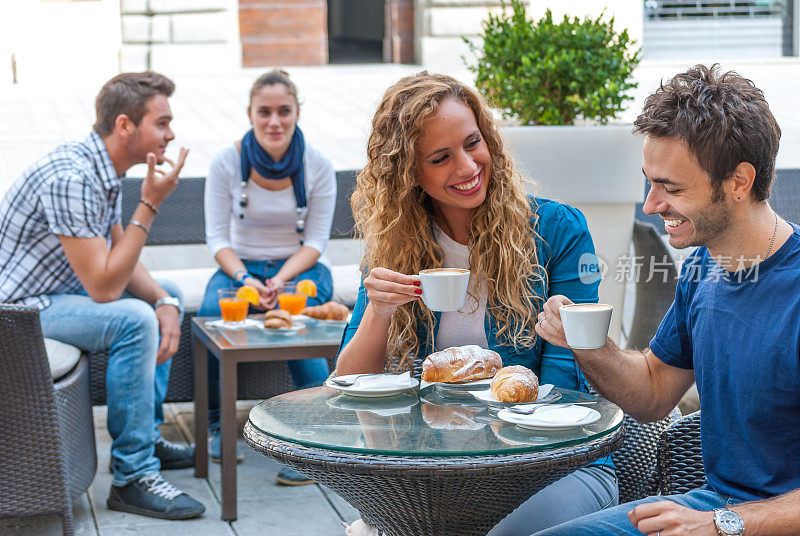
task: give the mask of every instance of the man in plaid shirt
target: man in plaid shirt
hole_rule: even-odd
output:
[[[111,453],[113,476],[108,508],[164,519],[185,519],[202,515],[204,506],[163,479],[159,470],[193,466],[194,448],[164,441],[157,427],[163,417],[161,407],[166,391],[171,358],[178,348],[182,310],[179,289],[172,283],[155,281],[138,259],[159,206],[175,188],[188,151],[182,147],[176,163],[164,157],[165,149],[174,136],[170,128],[172,117],[168,99],[175,88],[171,80],[157,73],[147,72],[119,74],[104,85],[96,100],[96,124],[86,140],[61,145],[28,168],[5,195],[0,206],[0,301],[37,306],[44,335],[85,350],[109,350],[107,377],[108,429],[113,439]],[[140,201],[126,229],[121,226],[120,185],[125,172],[133,165],[146,162],[149,169],[142,184]],[[166,161],[172,168],[166,172],[155,167]]]

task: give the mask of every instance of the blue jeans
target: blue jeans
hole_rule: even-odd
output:
[[[668,500],[689,508],[702,511],[709,511],[719,508],[744,502],[729,496],[722,495],[706,488],[698,488],[687,493],[663,496],[653,496],[630,502],[571,521],[562,524],[547,530],[536,533],[536,536],[641,536],[640,532],[631,524],[626,514],[640,504]]]
[[[289,360],[287,364],[294,384],[299,389],[321,385],[326,380],[330,373],[327,360],[323,358],[311,359]],[[333,290],[332,278],[327,266],[317,262],[311,269],[298,275],[295,280],[309,279],[315,282],[318,295],[314,298],[309,297],[307,301],[308,306],[324,304],[331,299]],[[220,269],[211,278],[206,288],[202,304],[197,314],[199,316],[220,316],[217,290],[239,286]],[[218,359],[208,351],[209,428],[213,430],[219,428],[220,416],[220,387]],[[263,281],[276,275],[286,260],[264,261],[243,260],[244,264],[249,274]]]
[[[618,488],[614,469],[602,466],[589,466],[580,469],[562,478],[538,492],[500,522],[486,536],[526,536],[530,534],[588,514],[593,513],[618,504],[619,498]]]
[[[107,303],[97,303],[84,294],[51,295],[51,304],[39,313],[44,336],[72,345],[87,351],[109,350],[109,355],[106,376],[107,426],[112,439],[113,485],[120,486],[160,471],[160,462],[154,455],[154,441],[161,435],[157,427],[163,420],[163,403],[167,389],[171,360],[156,366],[156,357],[160,339],[159,325],[152,306],[126,292],[119,300]],[[171,281],[158,281],[165,291],[174,297],[182,298],[180,289]]]

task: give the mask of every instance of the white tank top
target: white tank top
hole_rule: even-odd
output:
[[[461,310],[441,313],[441,318],[434,342],[436,351],[453,346],[460,346],[473,344],[488,349],[488,343],[484,327],[484,321],[487,296],[485,285],[481,283],[476,289],[475,280],[471,275],[468,290],[468,294],[464,305]],[[433,227],[435,240],[442,248],[444,252],[444,258],[443,267],[469,269],[469,250],[468,246],[460,244],[449,237],[434,223]],[[477,296],[477,300],[472,298],[470,294]]]

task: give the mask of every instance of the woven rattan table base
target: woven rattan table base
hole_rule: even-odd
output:
[[[254,450],[297,470],[337,493],[358,510],[366,521],[382,530],[389,536],[483,536],[497,523],[531,496],[551,483],[575,470],[611,453],[621,444],[624,437],[624,428],[620,427],[609,435],[585,444],[540,452],[478,457],[409,457],[362,454],[305,447],[268,436],[248,422],[244,430],[245,439]]]

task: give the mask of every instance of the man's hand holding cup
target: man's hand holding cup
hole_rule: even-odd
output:
[[[555,345],[578,350],[598,349],[605,345],[613,309],[610,305],[593,303],[575,304],[565,296],[556,295],[549,298],[537,318],[536,331],[543,339]]]

